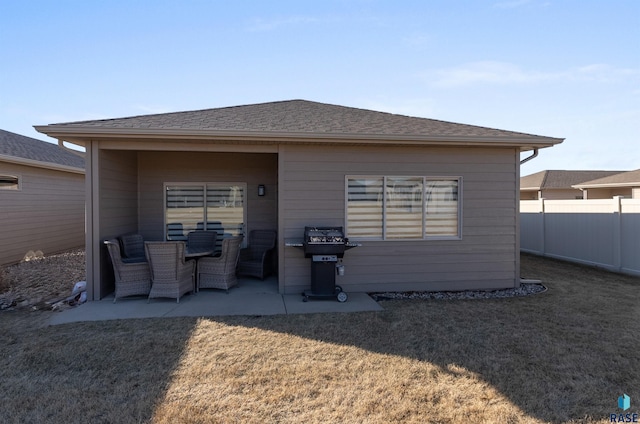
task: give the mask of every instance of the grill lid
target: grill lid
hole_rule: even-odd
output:
[[[345,244],[345,239],[342,227],[305,227],[305,234],[304,239],[306,244]]]

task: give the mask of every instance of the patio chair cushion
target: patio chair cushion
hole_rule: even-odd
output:
[[[187,234],[187,245],[188,249],[193,250],[210,250],[215,251],[216,245],[217,235],[217,231],[213,231],[195,230],[197,231],[192,231]]]
[[[119,237],[123,262],[127,263],[146,262],[146,259],[144,245],[144,239],[142,235],[138,234],[127,234]]]

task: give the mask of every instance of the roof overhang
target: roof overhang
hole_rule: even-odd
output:
[[[87,143],[93,140],[120,140],[129,139],[155,141],[163,140],[184,142],[193,141],[220,143],[230,142],[235,143],[250,143],[315,144],[352,144],[412,146],[464,146],[487,147],[505,147],[518,148],[523,151],[549,147],[562,143],[564,139],[537,136],[533,137],[523,136],[504,137],[452,136],[397,135],[379,134],[326,133],[219,130],[198,130],[178,128],[97,128],[93,126],[54,124],[54,125],[33,126],[38,131],[56,139],[86,147]]]

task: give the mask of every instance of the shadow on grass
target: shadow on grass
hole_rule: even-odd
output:
[[[626,393],[633,399],[640,399],[640,350],[637,345],[640,338],[640,307],[637,294],[640,287],[640,279],[546,259],[527,257],[523,259],[523,277],[542,279],[549,289],[546,293],[522,298],[460,301],[383,301],[384,313],[309,315],[291,315],[284,317],[228,318],[214,321],[234,325],[240,325],[288,334],[341,346],[347,345],[386,355],[394,355],[436,365],[442,370],[465,370],[473,373],[496,389],[529,417],[550,422],[583,421],[609,421],[609,414],[620,412],[616,403],[618,395]]]
[[[154,414],[157,403],[163,399],[173,373],[183,354],[195,323],[193,319],[159,319],[77,323],[43,328],[27,328],[21,324],[20,313],[4,314],[0,339],[0,393],[4,393],[0,421],[8,423],[52,423],[56,422],[79,423],[110,423],[149,422]]]

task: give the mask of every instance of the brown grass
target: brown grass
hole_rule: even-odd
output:
[[[0,393],[4,393],[0,422],[34,422],[271,423],[425,423],[472,422],[476,423],[609,422],[609,414],[618,412],[615,399],[624,392],[632,398],[632,412],[638,411],[640,371],[640,308],[637,295],[640,279],[535,257],[523,256],[523,277],[543,279],[548,292],[523,298],[457,301],[384,301],[385,311],[376,313],[298,315],[255,317],[156,319],[84,323],[47,327],[42,325],[51,312],[1,312],[0,317]]]

